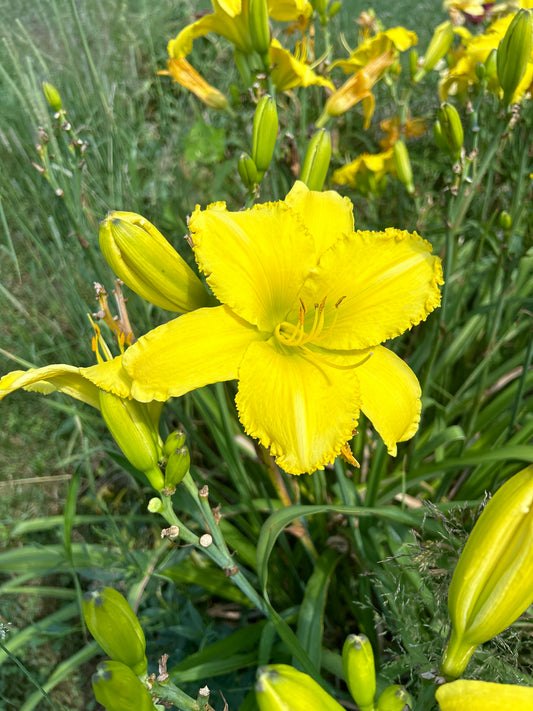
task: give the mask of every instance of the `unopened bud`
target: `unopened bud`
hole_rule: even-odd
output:
[[[269,16],[267,0],[249,0],[248,4],[249,20],[250,35],[253,48],[260,56],[267,67],[268,65],[268,55],[270,44],[270,37]]]
[[[409,194],[414,193],[413,175],[411,165],[407,148],[403,140],[400,139],[395,142],[393,150],[397,175],[399,179],[405,186]]]
[[[291,666],[283,664],[264,666],[258,670],[258,680],[256,686],[256,699],[260,711],[308,711],[312,709],[320,709],[320,711],[343,711],[343,707],[308,675],[297,670]]]
[[[243,183],[248,190],[252,190],[255,185],[259,183],[259,178],[257,168],[252,158],[247,153],[243,152],[240,156],[238,162],[238,171]]]
[[[163,445],[163,457],[169,457],[175,450],[184,446],[186,441],[186,433],[181,430],[175,430],[168,435]]]
[[[330,163],[331,155],[331,135],[325,128],[317,130],[310,140],[304,160],[303,165],[299,179],[311,190],[318,191],[322,190]]]
[[[156,497],[152,497],[148,502],[147,509],[149,513],[160,513],[163,509],[163,505],[162,500]]]
[[[525,72],[530,55],[533,41],[533,14],[525,9],[521,9],[515,15],[508,28],[506,33],[497,50],[497,72],[499,81],[504,93],[504,102],[507,106],[512,100],[514,94]]]
[[[355,702],[362,711],[373,711],[376,688],[376,675],[373,651],[370,641],[364,634],[358,635],[351,634],[347,638],[342,649],[342,660],[344,677],[349,690]]]
[[[520,685],[502,684],[482,681],[468,680],[461,679],[439,686],[435,695],[441,711],[462,711],[466,709],[470,711],[485,711],[492,709],[515,711],[531,711],[533,707],[533,688]]]
[[[489,81],[496,76],[497,72],[497,49],[492,49],[484,63],[485,69],[485,78]]]
[[[441,672],[447,678],[453,679],[462,675],[475,648],[499,634],[517,619],[533,603],[533,547],[531,543],[533,535],[533,465],[530,465],[507,481],[494,495],[475,524],[456,566],[449,589],[448,607],[452,624],[451,635],[442,659]]]
[[[153,487],[157,490],[161,490],[164,483],[163,476],[158,465],[161,454],[156,427],[150,417],[146,404],[133,400],[124,399],[112,393],[100,390],[99,395],[101,412],[104,420],[115,441],[133,467],[147,476]]]
[[[172,493],[188,472],[190,468],[190,455],[188,447],[182,447],[175,451],[169,456],[165,470],[165,489]]]
[[[413,708],[413,703],[411,695],[400,685],[391,685],[384,690],[378,698],[377,707],[377,711],[408,711]]]
[[[412,81],[417,74],[418,68],[418,51],[414,48],[410,50],[409,57],[409,67],[410,77]]]
[[[148,690],[131,669],[119,661],[104,661],[98,665],[97,671],[92,677],[93,690],[97,701],[108,711],[157,711]]]
[[[337,1],[331,3],[328,9],[328,15],[329,19],[332,19],[340,10],[342,6],[341,2],[337,0]]]
[[[61,111],[62,105],[61,97],[58,91],[55,86],[47,82],[43,82],[42,85],[43,93],[47,102],[54,111],[57,112]]]
[[[99,235],[100,246],[105,258],[117,276],[136,293],[151,303],[164,309],[182,313],[210,305],[211,299],[201,281],[165,238],[149,221],[137,214],[128,212],[110,212],[105,220],[101,223]]]
[[[275,100],[269,95],[265,94],[258,103],[254,116],[253,129],[252,158],[256,167],[259,172],[263,172],[267,170],[272,159],[276,141],[278,129],[278,118],[276,104]]]
[[[441,105],[438,114],[438,121],[440,126],[441,134],[448,151],[454,160],[460,156],[463,144],[464,134],[460,117],[454,106],[446,102]]]
[[[502,211],[499,215],[498,219],[498,223],[501,228],[507,231],[511,229],[512,225],[512,218],[510,214],[506,211]]]
[[[146,644],[144,634],[135,614],[126,599],[117,591],[107,586],[87,593],[83,596],[82,607],[83,615],[88,628],[92,635],[105,652],[115,661],[120,662],[128,667],[137,675],[145,675],[147,668],[147,661],[145,653]]]
[[[449,21],[445,21],[436,27],[433,35],[425,54],[423,62],[421,67],[414,76],[413,81],[417,83],[430,71],[432,70],[439,60],[443,58],[448,51],[453,41],[454,35],[453,24]]]

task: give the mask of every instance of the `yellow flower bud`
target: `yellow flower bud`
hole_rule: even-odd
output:
[[[502,41],[497,51],[497,72],[499,81],[504,93],[504,102],[507,106],[511,101],[514,93],[518,87],[523,76],[530,56],[533,40],[533,14],[525,9],[520,9],[512,20]]]
[[[411,165],[407,148],[403,140],[399,139],[395,143],[393,148],[394,152],[394,157],[397,175],[399,179],[405,186],[409,194],[414,193],[413,175]]]
[[[454,35],[453,24],[449,21],[445,21],[436,27],[433,35],[425,54],[423,62],[421,67],[414,76],[413,81],[417,83],[430,71],[432,70],[439,60],[443,58],[450,48],[453,41]]]
[[[263,172],[267,170],[272,159],[276,141],[278,129],[278,119],[276,102],[269,94],[265,94],[261,99],[258,104],[255,112],[253,124],[252,157],[258,172]]]
[[[259,176],[256,165],[250,155],[244,152],[240,156],[238,162],[238,171],[243,183],[248,190],[252,190],[255,185],[259,183]]]
[[[253,48],[266,62],[265,69],[268,65],[268,56],[270,45],[270,37],[269,16],[267,0],[249,0],[249,21],[250,35]]]
[[[155,711],[156,709],[148,690],[129,667],[117,661],[106,661],[99,664],[96,672],[92,677],[93,690],[97,701],[108,711]]]
[[[42,85],[43,92],[46,100],[50,106],[55,112],[59,112],[62,108],[62,104],[61,97],[58,91],[55,86],[47,82],[43,82]]]
[[[438,122],[440,126],[440,130],[444,144],[452,157],[455,161],[460,156],[464,139],[464,133],[460,117],[454,106],[446,102],[441,105],[438,114]]]
[[[490,500],[473,529],[456,566],[449,591],[448,606],[452,624],[451,635],[443,656],[441,670],[446,678],[456,678],[462,674],[475,648],[500,633],[516,620],[533,601],[533,469],[532,464],[506,482]]]
[[[312,137],[309,143],[299,178],[311,190],[319,191],[322,190],[329,166],[331,157],[331,134],[325,129],[319,129]]]
[[[107,261],[117,276],[136,293],[151,303],[164,309],[181,313],[190,311],[211,304],[211,299],[198,277],[163,236],[149,221],[137,214],[128,212],[110,212],[105,220],[101,223],[99,237],[101,249]]]
[[[150,417],[146,404],[133,400],[127,400],[100,389],[99,393],[101,413],[110,432],[121,450],[132,466],[145,474],[154,488],[159,491],[163,488],[164,479],[158,463],[162,453],[158,442],[159,438],[156,427]]]
[[[107,587],[85,593],[82,603],[82,612],[89,631],[102,648],[112,659],[125,665],[137,675],[144,675],[147,670],[147,661],[145,653],[146,646],[144,634],[135,614],[126,599],[117,590]]]
[[[181,447],[172,453],[168,459],[165,470],[165,490],[170,494],[174,492],[176,487],[188,472],[190,468],[190,455],[188,447]]]
[[[370,641],[364,634],[358,635],[351,634],[347,638],[342,649],[342,658],[344,677],[349,690],[354,700],[362,711],[373,711],[376,688],[376,677],[373,651]]]
[[[377,707],[377,711],[409,711],[413,706],[412,696],[400,685],[390,685],[381,694],[378,699]]]
[[[256,686],[256,699],[260,711],[308,711],[312,709],[320,709],[320,711],[343,711],[343,707],[309,676],[288,665],[279,664],[262,667],[258,671],[258,680]]]
[[[533,688],[522,686],[470,680],[458,680],[440,686],[435,693],[441,711],[489,711],[530,711],[533,707]]]

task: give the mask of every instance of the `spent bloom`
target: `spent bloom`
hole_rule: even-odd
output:
[[[105,364],[108,371],[84,369],[99,387],[141,401],[164,401],[210,383],[238,379],[237,408],[244,430],[271,451],[279,465],[290,473],[299,474],[323,467],[348,448],[361,410],[372,422],[393,456],[399,442],[414,436],[420,416],[420,387],[414,374],[400,358],[380,344],[420,322],[440,304],[441,261],[431,254],[431,246],[416,234],[391,228],[381,232],[354,231],[351,202],[334,192],[314,192],[298,181],[284,201],[262,204],[246,211],[229,212],[224,203],[215,203],[202,210],[197,206],[189,222],[196,260],[220,305],[196,309],[152,330],[127,349],[122,357]]]

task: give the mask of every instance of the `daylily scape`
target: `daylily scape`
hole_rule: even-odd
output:
[[[196,261],[217,301],[216,305],[196,307],[193,299],[188,312],[148,332],[116,358],[91,367],[51,366],[28,373],[7,374],[0,382],[0,395],[50,379],[52,388],[71,392],[77,381],[142,403],[165,401],[214,382],[237,380],[236,406],[245,432],[269,449],[278,464],[290,474],[309,473],[332,462],[351,441],[361,410],[370,420],[392,455],[396,455],[397,443],[411,438],[417,430],[420,414],[420,385],[408,365],[382,344],[425,319],[441,303],[439,286],[443,283],[440,259],[432,254],[431,245],[415,233],[389,228],[382,232],[354,231],[352,202],[333,191],[315,193],[298,181],[283,201],[255,205],[251,210],[228,212],[225,203],[214,203],[203,210],[196,207],[189,224]],[[102,228],[112,235],[114,227],[127,235],[127,229],[112,212]],[[147,264],[155,288],[157,292],[154,264]]]

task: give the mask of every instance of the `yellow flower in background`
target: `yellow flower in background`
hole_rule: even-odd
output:
[[[469,680],[458,680],[440,686],[435,693],[441,711],[485,711],[530,711],[533,707],[533,687]]]
[[[167,71],[159,71],[158,75],[170,75],[182,86],[192,92],[206,104],[212,108],[219,109],[226,109],[228,106],[228,100],[219,90],[209,84],[190,64],[184,57],[179,58],[170,58],[167,62]]]
[[[414,374],[402,360],[380,344],[425,319],[440,304],[441,261],[431,254],[431,246],[417,235],[390,228],[383,232],[354,231],[351,201],[333,192],[314,192],[298,181],[284,201],[262,204],[246,211],[228,212],[224,203],[216,203],[203,210],[197,207],[189,222],[196,259],[220,305],[195,310],[151,331],[126,350],[122,358],[107,364],[109,373],[84,371],[98,386],[140,401],[166,400],[211,383],[238,379],[237,409],[245,431],[269,449],[280,466],[292,474],[311,472],[333,461],[351,439],[360,409],[369,417],[393,456],[398,442],[411,438],[419,425],[420,387]]]
[[[267,3],[270,17],[277,21],[298,21],[301,17],[308,18],[313,14],[313,8],[309,0],[268,0]]]
[[[278,91],[287,91],[295,87],[300,86],[306,87],[312,85],[324,86],[334,90],[334,85],[330,80],[324,77],[317,75],[306,62],[307,50],[305,43],[297,43],[296,49],[294,55],[287,50],[283,48],[277,40],[273,39],[271,45],[269,53],[269,57],[271,65],[271,76],[274,84]]]
[[[353,73],[364,67],[372,60],[376,59],[389,51],[393,51],[395,58],[397,57],[399,52],[405,51],[418,43],[418,38],[416,34],[400,26],[380,32],[374,36],[365,40],[351,53],[349,58],[344,60],[338,60],[332,63],[331,68],[337,67],[341,67],[345,73]]]
[[[393,147],[383,152],[375,154],[363,153],[350,163],[334,171],[332,178],[332,183],[338,185],[346,185],[357,190],[365,195],[369,193],[376,195],[381,194],[385,188],[387,175],[396,175],[396,166]]]
[[[400,121],[398,116],[381,121],[379,125],[381,130],[386,134],[385,138],[380,140],[379,144],[385,152],[393,146],[400,137]],[[426,125],[424,120],[420,118],[411,119],[407,118],[403,127],[403,132],[405,139],[421,137],[426,132]]]
[[[317,128],[321,128],[326,124],[330,117],[334,117],[344,113],[358,103],[362,101],[365,120],[363,129],[367,129],[374,111],[375,101],[371,90],[375,84],[381,77],[386,69],[395,61],[394,51],[389,49],[386,53],[370,61],[361,69],[356,72],[338,89],[328,98],[322,114],[316,123]]]

